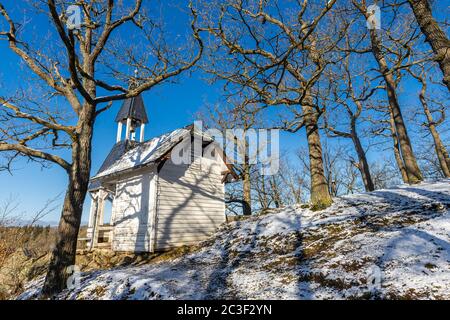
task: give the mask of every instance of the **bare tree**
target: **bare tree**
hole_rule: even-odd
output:
[[[422,174],[415,158],[397,95],[397,84],[393,74],[402,68],[406,68],[404,61],[411,56],[411,46],[413,42],[418,37],[414,32],[410,33],[405,31],[405,24],[402,24],[401,34],[397,35],[389,23],[387,29],[383,29],[379,31],[375,28],[369,29],[370,45],[368,49],[359,50],[359,52],[371,52],[376,61],[379,71],[384,81],[389,105],[393,118],[396,132],[404,166],[408,179],[408,183],[418,183],[423,180]],[[372,18],[373,13],[368,11],[368,7],[365,0],[352,0],[353,5],[364,19],[368,20]],[[390,67],[388,62],[387,55],[394,55],[396,59],[396,63]],[[390,47],[389,44],[383,43],[382,38],[384,34],[390,41],[394,48]],[[412,65],[409,62],[407,66]]]
[[[17,212],[20,203],[17,200],[13,195],[9,195],[6,199],[4,199],[0,205],[0,225],[1,227],[5,227],[13,225],[17,220],[21,218],[21,215]]]
[[[35,276],[36,269],[27,267],[30,263],[33,265],[44,257],[48,255],[54,245],[54,232],[48,227],[41,226],[43,218],[57,210],[60,195],[48,200],[47,200],[43,206],[35,212],[26,214],[20,208],[20,201],[17,197],[10,196],[4,199],[0,204],[0,276],[2,280],[0,284],[0,300],[5,299],[9,299],[23,291],[25,283]]]
[[[434,142],[427,139],[423,139],[420,144],[420,148],[417,155],[419,163],[423,169],[424,175],[427,179],[434,180],[445,178],[444,174],[441,167],[440,163],[435,151],[435,147]],[[426,134],[429,135],[429,130]]]
[[[252,194],[254,194],[253,201],[253,207],[258,210],[263,212],[271,208],[281,208],[288,205],[292,205],[302,203],[305,195],[305,190],[306,186],[304,176],[309,172],[302,172],[296,168],[288,164],[288,162],[283,160],[280,165],[280,169],[276,174],[268,176],[262,175],[255,171],[252,176]]]
[[[409,183],[408,178],[402,157],[401,152],[399,141],[396,130],[393,114],[389,106],[382,103],[378,104],[375,104],[368,106],[368,109],[379,113],[383,116],[377,119],[371,115],[366,119],[374,126],[371,129],[371,135],[375,137],[383,137],[392,139],[392,149],[394,153],[394,158],[398,169],[401,175],[402,179],[404,183]]]
[[[314,90],[324,70],[333,60],[330,53],[342,37],[348,25],[335,23],[328,14],[337,0],[332,0],[325,3],[317,1],[291,2],[288,8],[281,10],[279,2],[228,0],[226,1],[206,2],[203,8],[204,13],[201,30],[211,35],[210,45],[212,56],[206,69],[218,80],[224,80],[238,90],[244,88],[252,90],[254,94],[253,98],[264,107],[272,106],[287,107],[292,114],[288,121],[285,117],[277,127],[293,133],[305,127],[308,142],[311,177],[311,200],[313,207],[319,209],[329,206],[332,202],[325,180],[318,122],[322,111],[316,102]]]
[[[437,103],[438,107],[436,110],[431,110],[428,103],[430,100],[427,96],[427,74],[425,69],[421,68],[421,73],[416,73],[411,70],[408,70],[412,76],[419,81],[421,85],[421,89],[419,93],[419,98],[423,108],[423,113],[425,114],[427,122],[423,123],[424,126],[427,127],[433,139],[435,149],[443,175],[446,177],[450,177],[450,160],[449,155],[437,129],[438,126],[443,123],[445,119],[446,105],[438,101],[431,101],[436,105]],[[436,120],[433,119],[433,112],[439,112],[439,118]]]
[[[262,211],[266,210],[270,207],[271,203],[268,187],[267,181],[264,175],[256,174],[252,178],[255,194],[254,201],[255,205],[254,208],[257,207]]]
[[[388,120],[390,136],[392,137],[394,154],[395,159],[403,180],[405,183],[409,183],[409,177],[407,173],[406,169],[402,156],[400,144],[395,125],[395,121],[393,113],[391,108],[387,107],[386,109],[389,117],[389,120]]]
[[[358,160],[355,164],[361,175],[366,191],[373,191],[374,187],[365,150],[363,148],[357,126],[363,110],[363,103],[369,99],[378,89],[383,89],[383,86],[372,86],[370,80],[365,71],[358,71],[355,66],[351,71],[351,55],[347,55],[340,65],[338,70],[329,73],[329,78],[332,88],[330,97],[326,96],[322,99],[329,101],[327,109],[327,113],[324,118],[325,128],[331,137],[341,137],[351,139],[357,156]],[[342,118],[342,108],[348,120],[344,121]],[[338,124],[341,128],[344,124],[345,128],[340,130]],[[331,117],[334,116],[334,122]]]
[[[361,184],[359,179],[356,179],[354,162],[348,155],[349,153],[347,148],[339,144],[333,143],[331,145],[327,138],[324,142],[323,152],[324,158],[324,168],[328,191],[334,196],[344,195],[349,193],[360,192],[364,189]],[[309,172],[308,163],[305,158],[307,152],[303,149],[299,149],[296,153],[298,159],[301,165],[299,172],[303,177],[303,179],[306,179],[305,175]]]
[[[206,119],[206,123],[213,128],[220,130],[224,139],[223,144],[231,143],[233,148],[237,146],[236,155],[233,155],[236,160],[240,160],[234,163],[234,169],[242,182],[242,194],[233,189],[227,200],[228,203],[233,205],[237,203],[242,204],[242,213],[245,215],[251,215],[252,211],[252,177],[256,175],[259,170],[259,166],[250,158],[255,155],[250,155],[250,149],[254,152],[258,152],[254,146],[250,146],[249,136],[248,134],[251,130],[262,126],[262,120],[260,119],[259,108],[254,102],[243,94],[225,96],[224,104],[208,106],[207,115],[201,115],[201,117]]]
[[[325,172],[327,180],[327,184],[331,194],[335,196],[356,192],[361,190],[355,175],[355,168],[354,161],[346,155],[350,152],[346,148],[340,145],[331,145],[327,139],[324,145],[324,158]]]
[[[283,185],[283,189],[287,195],[284,201],[288,205],[301,203],[305,201],[305,192],[307,188],[307,180],[305,177],[309,172],[304,172],[299,168],[295,167],[288,161],[282,161],[280,166],[279,175]]]
[[[435,60],[437,61],[444,76],[443,82],[450,91],[450,40],[434,18],[432,12],[430,4],[428,0],[408,0],[409,5],[413,11],[422,32],[425,36],[427,41],[433,49],[435,56]]]
[[[358,184],[358,178],[357,180],[358,175],[357,168],[355,168],[354,162],[348,161],[344,171],[345,173],[346,178],[343,182],[343,187],[344,187],[346,191],[344,192],[347,194],[354,194],[354,193],[359,191]]]
[[[196,47],[189,46],[184,50],[179,50],[180,43],[173,49],[170,42],[162,41],[166,36],[162,33],[158,19],[146,14],[141,0],[137,0],[129,6],[122,3],[116,6],[114,1],[77,1],[76,4],[84,16],[79,29],[67,28],[66,1],[47,0],[35,4],[36,13],[47,15],[54,29],[49,31],[55,35],[46,49],[45,43],[27,43],[24,39],[20,24],[14,20],[4,5],[0,4],[1,25],[0,37],[8,43],[10,49],[47,88],[51,97],[60,97],[70,106],[73,116],[70,122],[60,116],[55,117],[40,104],[36,106],[13,101],[10,97],[1,97],[2,113],[1,119],[4,123],[14,121],[22,124],[14,131],[4,132],[0,144],[0,151],[6,151],[14,159],[16,153],[32,159],[49,161],[62,167],[68,174],[68,184],[58,230],[58,238],[52,257],[43,289],[43,294],[49,296],[63,289],[69,274],[65,270],[75,262],[76,246],[82,211],[90,176],[92,139],[94,124],[101,113],[111,106],[112,101],[130,98],[184,72],[194,66],[201,56],[203,45],[195,26],[197,14],[192,8],[191,34]],[[115,68],[121,61],[112,62],[118,49],[114,42],[122,31],[140,35],[145,47],[135,46],[135,50],[121,50],[127,63]],[[71,156],[69,160],[62,158],[61,153],[51,150],[62,147],[69,148]],[[127,84],[132,80],[139,85],[127,89]],[[138,74],[128,75],[126,70],[136,69]],[[53,47],[59,45],[58,50]]]
[[[383,189],[391,187],[399,183],[398,176],[398,170],[396,170],[395,166],[390,159],[384,158],[374,163],[371,167],[372,176],[374,181],[375,189]]]

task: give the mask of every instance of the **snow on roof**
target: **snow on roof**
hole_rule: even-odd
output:
[[[95,180],[99,178],[103,177],[129,169],[142,166],[156,161],[191,132],[189,129],[181,128],[155,138],[140,144],[126,152],[106,168],[98,172],[91,180]]]
[[[131,140],[124,140],[116,143],[112,148],[108,155],[105,159],[97,173],[98,174],[106,170],[111,167],[114,163],[130,149],[135,147],[139,143]],[[100,181],[96,180],[90,182],[88,190],[93,190],[98,189],[101,185]]]

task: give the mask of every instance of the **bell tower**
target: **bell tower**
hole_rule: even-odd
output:
[[[137,129],[139,129],[139,142],[144,142],[144,134],[145,124],[148,123],[148,118],[145,109],[144,103],[142,98],[140,94],[138,96],[131,98],[126,99],[123,103],[114,121],[118,123],[117,136],[116,142],[121,142],[123,134],[122,131],[124,125],[125,127],[125,133],[124,140],[131,140],[135,141],[136,137]]]

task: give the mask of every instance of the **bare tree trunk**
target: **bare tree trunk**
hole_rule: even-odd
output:
[[[260,195],[261,209],[263,210],[267,209],[269,205],[268,202],[266,187],[265,176],[263,175],[260,176],[261,180],[261,187],[259,193],[263,195]]]
[[[72,144],[72,160],[71,169],[69,173],[69,181],[59,225],[58,228],[58,235],[55,247],[53,251],[42,291],[43,295],[49,297],[61,291],[66,287],[69,274],[67,269],[75,264],[77,240],[80,226],[83,206],[89,184],[91,165],[92,136],[96,113],[96,105],[88,102],[85,102],[80,112],[77,126]],[[93,80],[84,79],[83,84],[90,96],[96,96],[96,84]],[[86,58],[84,68],[92,77],[94,74],[94,67],[90,60]]]
[[[436,56],[436,58],[443,73],[444,77],[443,82],[450,91],[450,41],[443,30],[439,26],[435,19],[433,18],[430,6],[428,0],[408,0],[423,34],[425,35],[427,41],[431,46]]]
[[[296,186],[292,177],[290,177],[288,178],[283,175],[282,174],[282,178],[289,189],[290,193],[294,199],[295,203],[297,204],[301,203],[302,199],[301,198],[301,188],[300,183]],[[293,171],[286,173],[287,174],[291,174],[292,172]]]
[[[405,183],[409,183],[408,178],[404,164],[402,159],[401,152],[397,135],[393,116],[391,111],[389,108],[389,115],[390,115],[389,119],[391,135],[393,139],[394,154],[396,162],[402,177],[403,182]]]
[[[372,51],[375,58],[376,59],[386,84],[386,90],[390,107],[392,114],[402,158],[409,183],[413,184],[421,182],[423,178],[415,157],[413,151],[401,111],[401,110],[396,93],[396,85],[392,74],[389,69],[385,58],[382,52],[382,47],[379,39],[376,33],[377,31],[373,29],[370,32],[372,47]]]
[[[436,152],[440,165],[442,172],[445,177],[450,177],[450,160],[449,155],[442,141],[438,132],[437,131],[436,126],[424,95],[425,89],[424,85],[423,88],[419,95],[420,100],[421,102],[428,122],[427,126],[433,138]]]
[[[73,162],[69,178],[68,188],[65,196],[63,208],[58,230],[58,235],[56,245],[53,251],[50,263],[42,292],[44,296],[49,297],[65,288],[68,276],[67,268],[75,264],[76,250],[77,239],[80,225],[83,205],[87,191],[89,181],[91,162],[91,146],[93,119],[94,110],[92,106],[85,106],[83,112],[90,113],[85,116],[89,118],[78,132],[79,140],[73,143],[72,158]],[[86,110],[91,108],[91,111]]]
[[[283,206],[283,204],[279,190],[279,187],[276,180],[274,175],[273,174],[270,181],[272,192],[272,194],[274,202],[276,208],[279,208]]]
[[[413,184],[421,182],[423,179],[422,174],[416,160],[407,131],[395,91],[395,87],[393,78],[391,74],[387,74],[385,77],[387,88],[388,97],[391,108],[399,145],[401,153],[409,183]]]
[[[244,215],[251,215],[252,210],[251,209],[251,186],[250,167],[247,160],[246,162],[243,166],[243,212]]]
[[[312,208],[315,210],[320,210],[332,205],[332,199],[329,192],[326,178],[324,172],[322,149],[318,125],[318,112],[312,105],[312,98],[309,96],[304,99],[303,107],[304,120],[306,131],[308,144],[310,165],[311,187],[311,198]]]
[[[356,129],[355,121],[353,120],[351,124],[351,135],[355,148],[358,158],[359,163],[358,164],[358,168],[361,174],[364,185],[366,191],[373,191],[375,190],[368,163],[366,155],[363,148]]]

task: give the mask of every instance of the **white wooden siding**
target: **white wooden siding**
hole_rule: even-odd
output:
[[[112,249],[116,251],[132,251],[136,252],[162,250],[177,246],[194,244],[207,238],[225,220],[224,186],[222,182],[222,171],[227,169],[220,156],[219,152],[215,152],[213,157],[205,158],[197,158],[192,165],[176,165],[169,160],[164,165],[160,172],[156,174],[156,168],[152,167],[131,172],[116,181],[116,194],[113,202],[112,221],[114,227],[112,239]]]
[[[113,203],[112,222],[114,226],[112,248],[116,251],[133,251],[137,252],[144,251],[151,251],[150,243],[152,228],[152,221],[155,187],[154,181],[156,176],[153,169],[149,169],[148,171],[139,173],[138,175],[124,178],[117,182],[115,198]]]
[[[192,165],[176,165],[168,160],[159,173],[158,182],[158,193],[156,233],[156,250],[161,250],[183,245],[194,244],[207,238],[221,224],[225,221],[224,186],[221,181],[222,177],[221,173],[226,167],[216,151],[216,156],[211,159],[198,157]]]

